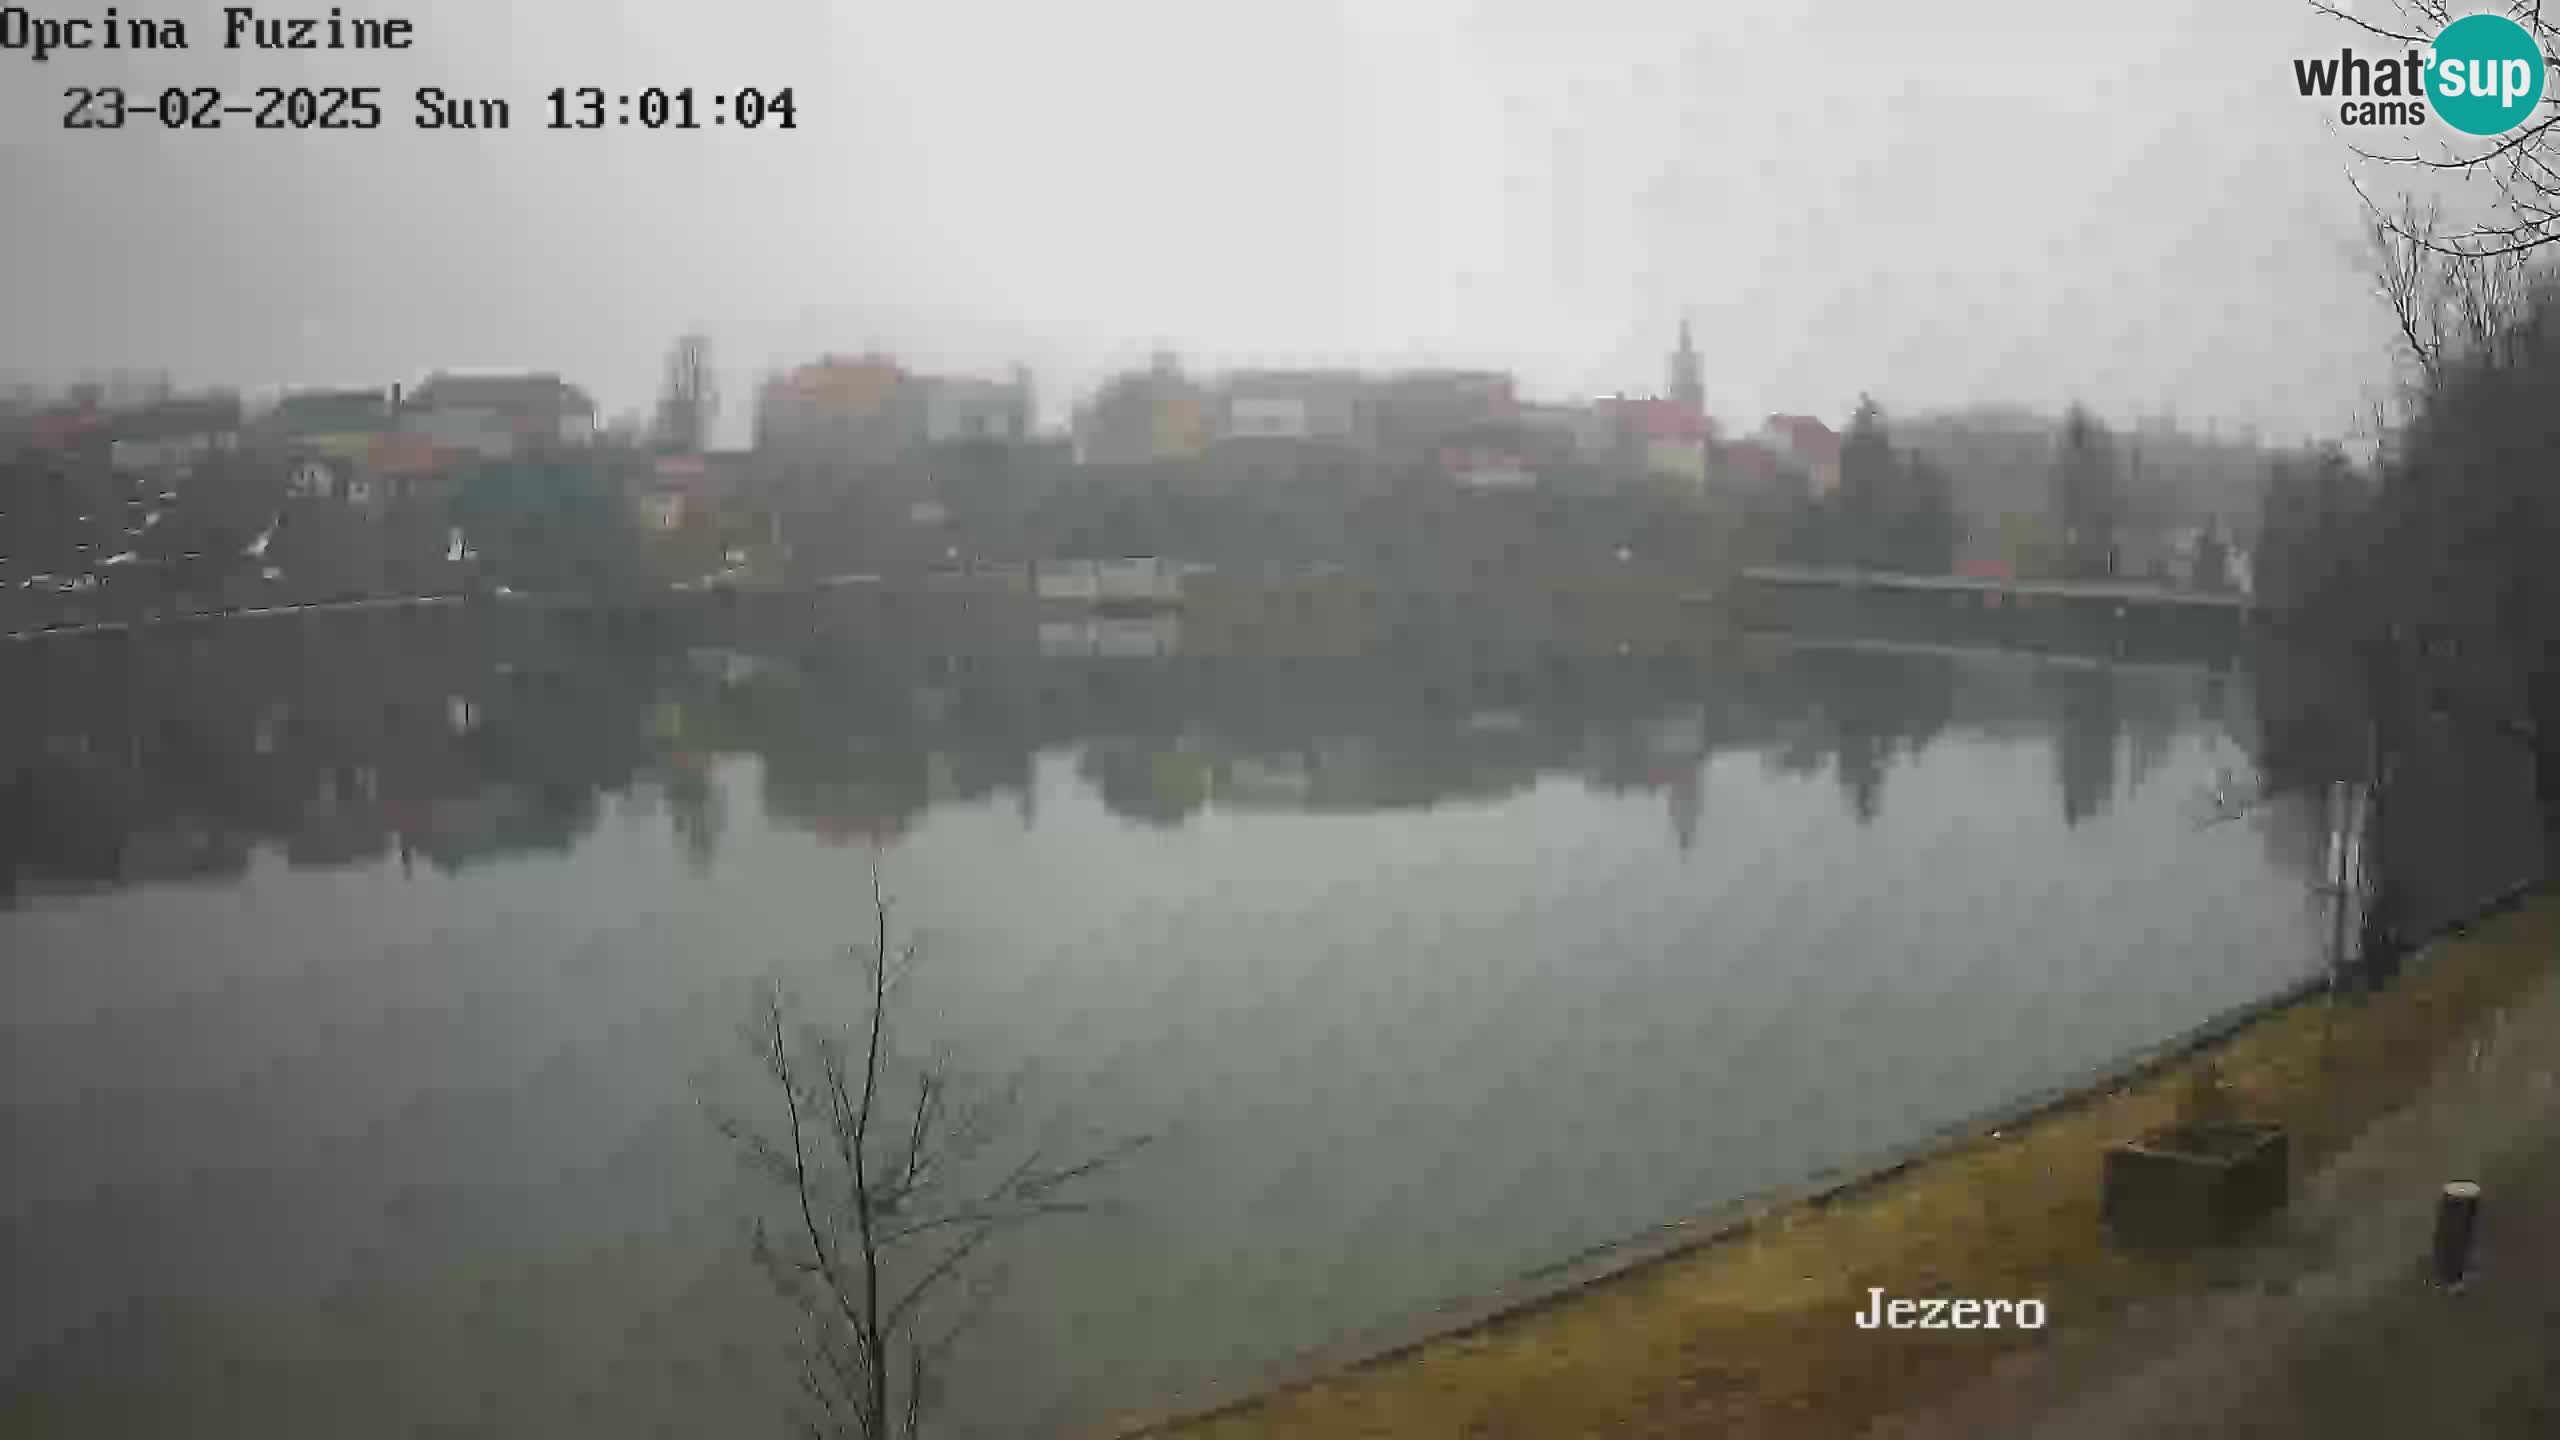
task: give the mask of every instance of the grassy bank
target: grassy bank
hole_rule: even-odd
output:
[[[2299,1167],[2315,1166],[2417,1090],[2454,1039],[2548,971],[2560,948],[2560,896],[2545,896],[2447,942],[2391,989],[2375,996],[2314,997],[2266,1015],[2209,1049],[2051,1110],[2009,1132],[1964,1141],[1896,1175],[1474,1330],[1216,1415],[1138,1433],[1235,1440],[1286,1436],[1857,1435],[1873,1420],[1951,1397],[2013,1350],[2093,1333],[2126,1303],[2201,1283],[2194,1263],[2127,1256],[2102,1242],[2098,1216],[2100,1156],[2106,1144],[2176,1118],[2208,1065],[2237,1113],[2290,1125]],[[1852,1323],[1871,1286],[1898,1296],[2042,1297],[2053,1316],[2047,1331],[1864,1332]]]

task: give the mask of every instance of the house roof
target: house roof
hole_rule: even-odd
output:
[[[1710,423],[1705,416],[1676,401],[1661,399],[1612,397],[1599,403],[1601,408],[1651,441],[1682,443],[1703,443],[1711,433]]]
[[[561,416],[594,414],[594,401],[582,390],[554,374],[471,375],[439,373],[429,377],[415,392],[414,403],[425,408],[480,408],[522,413],[539,412]]]
[[[1241,383],[1291,385],[1356,385],[1364,383],[1368,377],[1356,369],[1341,367],[1278,367],[1247,367],[1227,371],[1222,378],[1229,385]]]
[[[1743,472],[1756,480],[1773,480],[1779,472],[1780,464],[1778,455],[1767,445],[1754,442],[1742,442],[1724,447],[1720,454],[1721,465]]]
[[[1766,423],[1769,430],[1778,435],[1802,458],[1818,463],[1837,462],[1841,449],[1841,436],[1817,418],[1798,415],[1771,415]]]
[[[113,417],[109,427],[114,438],[121,440],[157,440],[238,430],[242,419],[242,405],[237,395],[208,395],[169,400]]]
[[[767,398],[783,398],[827,409],[868,414],[884,409],[892,397],[911,377],[892,360],[875,356],[856,358],[828,356],[769,379],[764,387]]]
[[[1243,399],[1256,400],[1293,399],[1306,402],[1342,404],[1359,400],[1370,390],[1364,377],[1352,370],[1289,370],[1263,369],[1230,372],[1222,377],[1220,388],[1229,400]]]
[[[384,393],[372,390],[302,391],[281,397],[270,418],[271,423],[291,434],[360,433],[389,428],[391,418]]]
[[[1379,387],[1395,398],[1408,398],[1418,395],[1513,404],[1516,399],[1516,381],[1509,372],[1493,370],[1426,369],[1397,372],[1384,377]]]
[[[1418,367],[1389,372],[1385,378],[1392,383],[1453,384],[1472,387],[1487,386],[1509,387],[1514,381],[1511,372],[1499,369],[1452,367]]]
[[[108,418],[93,408],[58,408],[36,415],[29,424],[30,435],[36,446],[49,449],[66,448],[86,440],[103,439],[107,433]]]
[[[1710,422],[1702,415],[1674,402],[1662,401],[1648,407],[1644,419],[1644,427],[1648,438],[1656,441],[1693,444],[1704,443],[1710,432]]]
[[[1205,414],[1210,397],[1206,389],[1188,376],[1173,372],[1131,371],[1111,376],[1098,387],[1086,408],[1090,410],[1108,410],[1120,407],[1140,408],[1179,405],[1193,407]]]

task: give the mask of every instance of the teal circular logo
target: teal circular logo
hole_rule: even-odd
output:
[[[2545,82],[2545,59],[2531,32],[2515,20],[2500,15],[2474,14],[2452,21],[2437,36],[2427,64],[2427,97],[2435,113],[2456,129],[2473,136],[2498,136],[2524,124],[2541,100]]]

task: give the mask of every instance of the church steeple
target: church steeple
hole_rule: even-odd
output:
[[[1701,362],[1693,343],[1689,318],[1684,312],[1680,322],[1678,347],[1671,357],[1667,398],[1692,414],[1703,415],[1705,409]]]

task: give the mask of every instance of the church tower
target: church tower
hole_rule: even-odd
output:
[[[1678,347],[1671,355],[1667,398],[1690,414],[1703,416],[1705,410],[1701,361],[1693,345],[1689,320],[1684,313],[1680,324]]]

